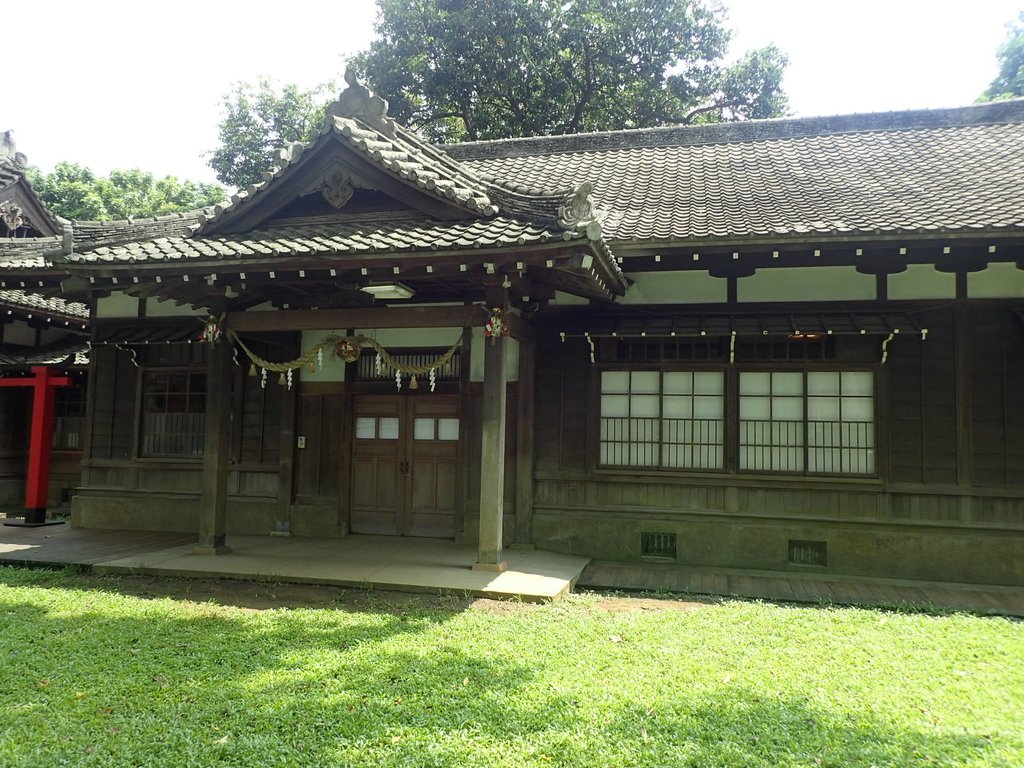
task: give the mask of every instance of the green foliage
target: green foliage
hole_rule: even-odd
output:
[[[1024,97],[1024,12],[1022,12],[1016,24],[1009,25],[1009,33],[1007,39],[997,52],[999,67],[998,75],[978,100],[982,102]]]
[[[29,169],[28,176],[34,190],[53,213],[67,219],[90,220],[118,220],[133,217],[146,217],[196,209],[222,201],[225,193],[218,185],[179,180],[171,175],[158,180],[153,174],[136,169],[126,170],[114,170],[106,177],[97,175],[88,168],[74,163],[63,162],[56,165],[54,172],[45,174],[34,168]]]
[[[274,162],[277,150],[291,142],[306,141],[315,136],[324,121],[326,104],[335,89],[334,83],[326,83],[306,91],[293,84],[277,85],[269,79],[262,78],[256,83],[238,83],[222,100],[224,115],[219,125],[219,147],[212,152],[209,164],[221,182],[240,188],[259,181],[262,175]]]
[[[786,100],[780,86],[786,59],[774,46],[751,52],[731,68],[722,64],[730,36],[721,8],[699,0],[380,0],[379,38],[353,62],[375,90],[390,100],[392,116],[441,142],[646,127],[693,122],[775,116],[785,113]]]
[[[730,37],[721,8],[705,0],[379,0],[378,38],[352,64],[390,104],[390,114],[403,124],[438,142],[637,128],[673,124],[770,117],[784,114],[788,104],[780,86],[787,58],[774,46],[752,51],[730,67],[721,63]],[[257,181],[274,163],[276,150],[288,142],[309,140],[321,126],[329,84],[305,91],[291,84],[279,88],[263,79],[255,85],[240,84],[222,100],[226,115],[220,123],[220,145],[209,162],[222,182],[240,187]]]
[[[904,768],[908,766],[995,768],[1024,765],[1020,714],[1024,708],[1024,624],[1012,620],[732,602],[716,605],[578,596],[551,605],[443,606],[420,596],[374,605],[360,592],[312,608],[263,597],[283,587],[256,583],[219,604],[179,598],[180,583],[0,568],[0,765],[12,768],[44,766],[485,766],[504,767],[699,766],[703,768]]]

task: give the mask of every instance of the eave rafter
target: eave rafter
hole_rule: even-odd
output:
[[[532,276],[548,271],[566,275],[555,279],[561,289],[589,297],[610,299],[625,289],[620,275],[610,270],[600,254],[581,241],[562,242],[497,249],[464,249],[452,251],[380,252],[339,258],[310,255],[290,255],[286,258],[207,261],[203,263],[164,262],[152,263],[90,263],[70,265],[77,289],[95,292],[122,291],[135,296],[201,306],[216,306],[238,298],[265,297],[278,303],[292,303],[282,296],[320,295],[329,290],[354,290],[368,285],[390,282],[409,282],[428,294],[434,285],[453,280],[475,295],[490,275],[505,275],[515,280],[529,270]],[[460,289],[449,286],[441,291],[458,294]]]
[[[852,266],[864,274],[890,274],[902,272],[911,264],[930,264],[946,272],[977,271],[989,263],[1014,262],[1024,266],[1024,236],[995,238],[975,235],[971,238],[905,237],[888,240],[853,240],[817,239],[797,243],[782,241],[723,243],[694,245],[624,242],[615,246],[621,268],[627,272],[707,270],[724,274],[745,275],[757,270],[776,267]]]

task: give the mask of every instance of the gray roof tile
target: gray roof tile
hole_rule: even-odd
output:
[[[595,202],[606,211],[604,233],[611,242],[630,240],[706,240],[922,232],[1021,231],[1024,223],[1024,101],[958,109],[664,129],[464,144],[447,148],[450,154],[481,174],[548,188],[593,182]]]
[[[293,223],[259,229],[249,233],[229,234],[209,238],[184,236],[163,238],[158,241],[134,242],[75,253],[66,257],[66,263],[73,265],[125,263],[131,259],[153,263],[170,260],[260,260],[286,255],[300,254],[326,257],[344,254],[491,247],[517,243],[540,243],[566,236],[584,239],[586,234],[546,228],[535,224],[499,217],[455,223],[383,214],[353,217],[337,216],[328,222],[321,219],[313,223]]]
[[[48,316],[76,319],[89,319],[89,307],[84,303],[68,301],[60,298],[47,298],[20,290],[0,289],[0,305],[4,305],[24,311],[35,312]]]

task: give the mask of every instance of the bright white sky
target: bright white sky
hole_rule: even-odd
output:
[[[296,6],[263,0],[181,0],[161,4],[119,0],[42,0],[20,4],[5,35],[9,85],[0,108],[0,130],[13,129],[18,146],[31,163],[49,172],[56,161],[72,160],[105,174],[113,168],[135,168],[202,182],[215,180],[202,155],[215,147],[220,98],[235,82],[263,75],[308,87],[340,75],[345,57],[368,45],[377,8],[372,0],[340,0]],[[803,116],[971,104],[996,74],[995,52],[1006,36],[1006,26],[1024,7],[1024,0],[722,0],[729,9],[729,26],[734,30],[733,55],[773,42],[788,54],[791,63],[784,83],[794,115]]]

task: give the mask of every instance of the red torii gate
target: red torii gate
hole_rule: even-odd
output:
[[[0,379],[0,387],[33,387],[33,398],[28,469],[26,480],[25,509],[25,518],[23,522],[6,522],[5,525],[31,527],[59,524],[64,521],[46,521],[46,513],[54,415],[55,393],[57,387],[71,386],[72,382],[68,376],[55,376],[48,366],[34,366],[30,369],[34,375],[29,378],[12,378]]]

